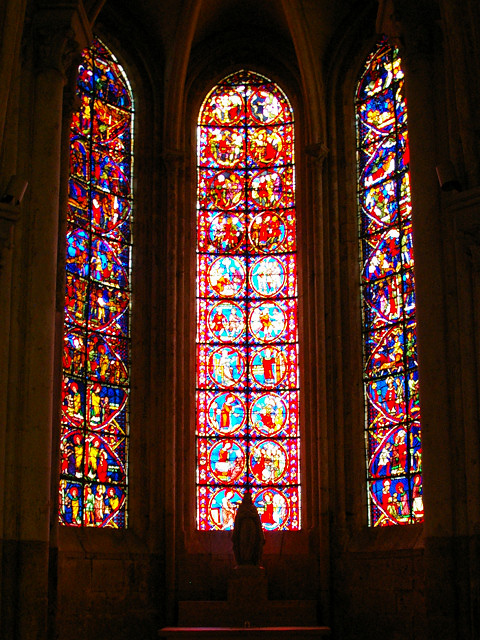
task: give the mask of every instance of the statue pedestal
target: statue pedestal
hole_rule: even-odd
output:
[[[268,583],[264,568],[252,565],[241,565],[234,569],[229,579],[228,586],[228,599],[224,601],[179,601],[179,616],[178,623],[179,627],[282,627],[296,626],[301,627],[315,627],[317,618],[316,601],[310,600],[268,600]]]
[[[268,585],[265,570],[263,567],[243,565],[235,567],[228,583],[228,601],[241,603],[254,602],[268,599]]]
[[[312,600],[290,600],[274,601],[268,599],[268,585],[265,569],[260,566],[264,541],[264,536],[259,516],[248,489],[237,511],[232,539],[235,558],[237,565],[229,577],[226,601],[182,601],[178,603],[178,627],[161,629],[160,636],[166,638],[194,638],[198,637],[213,638],[281,638],[289,639],[295,637],[308,639],[328,635],[329,628],[315,626],[317,619],[317,602]]]

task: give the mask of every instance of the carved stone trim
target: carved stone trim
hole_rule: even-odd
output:
[[[78,64],[79,56],[84,48],[88,46],[93,38],[90,26],[81,0],[68,0],[59,6],[39,10],[33,17],[33,27],[36,69],[40,72],[50,69],[58,71],[67,82],[70,69]]]
[[[376,22],[376,30],[378,34],[386,35],[392,45],[401,48],[403,44],[402,35],[402,25],[400,15],[395,3],[394,0],[379,0],[379,5]]]
[[[73,58],[79,53],[79,46],[74,37],[74,33],[73,29],[64,27],[58,27],[53,29],[48,27],[36,28],[35,37],[35,62],[37,70],[40,72],[50,69],[58,71],[63,77],[66,83],[67,73]]]
[[[6,252],[12,247],[13,235],[14,227],[20,216],[20,211],[18,206],[11,205],[3,203],[0,203],[0,272],[2,271],[5,263]]]
[[[480,273],[480,189],[476,189],[449,196],[446,208],[447,213],[453,217],[455,228],[456,238],[461,248],[471,264],[475,272]]]
[[[391,45],[399,48],[402,58],[407,60],[411,67],[416,67],[416,58],[423,57],[427,58],[432,56],[433,48],[433,29],[438,16],[438,12],[433,3],[414,0],[379,0],[376,24],[377,34],[386,35]]]
[[[329,151],[328,147],[322,142],[317,142],[319,143],[315,143],[305,146],[305,152],[308,156],[322,165],[328,155]]]
[[[76,55],[72,59],[70,66],[66,71],[66,83],[63,94],[63,111],[64,117],[70,118],[73,113],[79,111],[81,106],[81,100],[77,93],[77,87],[78,71],[82,58],[82,52],[78,51]]]
[[[475,272],[480,273],[480,224],[469,231],[462,231],[458,232],[458,237],[463,249],[469,260],[469,261]]]
[[[179,150],[175,150],[171,149],[163,152],[161,156],[166,170],[169,172],[178,170],[184,167],[185,159],[185,154]]]

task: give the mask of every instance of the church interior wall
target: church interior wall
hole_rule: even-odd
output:
[[[300,259],[304,512],[302,532],[271,532],[263,550],[271,599],[316,599],[319,623],[331,625],[334,638],[474,639],[480,632],[480,597],[479,272],[480,155],[478,149],[480,10],[475,2],[393,0],[312,3],[304,0],[246,3],[253,15],[240,15],[232,3],[170,0],[161,8],[146,0],[135,10],[126,2],[8,0],[0,10],[0,195],[13,174],[24,175],[29,187],[16,211],[0,204],[0,626],[4,638],[154,638],[159,627],[176,623],[179,601],[225,600],[234,560],[228,533],[195,531],[194,443],[191,425],[194,419],[194,350],[196,119],[203,98],[214,83],[233,71],[247,66],[277,81],[292,101],[297,119],[296,145]],[[56,515],[61,354],[68,127],[72,108],[72,69],[94,30],[111,48],[127,71],[135,96],[135,146],[134,281],[129,526],[125,531],[59,527]],[[363,446],[363,403],[357,226],[354,91],[364,60],[381,31],[402,47],[405,57],[410,140],[423,436],[425,522],[407,527],[368,528]],[[453,175],[453,190],[443,191],[435,167]]]

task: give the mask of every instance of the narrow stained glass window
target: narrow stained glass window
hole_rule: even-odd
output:
[[[228,77],[211,91],[203,103],[198,124],[197,285],[196,449],[197,453],[197,527],[202,530],[224,530],[232,528],[236,509],[245,491],[250,490],[264,529],[300,529],[298,385],[298,354],[294,142],[293,112],[288,100],[278,86],[259,74],[243,71]]]
[[[132,196],[132,163],[133,101],[128,81],[122,68],[104,45],[95,39],[93,46],[84,52],[76,87],[81,109],[73,116],[70,140],[70,169],[66,248],[66,281],[63,368],[61,446],[61,473],[59,497],[59,520],[66,526],[106,527],[124,528],[127,520],[126,506],[129,390],[130,378],[130,311]]]
[[[421,432],[416,341],[414,265],[412,243],[411,201],[409,179],[409,154],[406,103],[401,59],[398,51],[383,40],[367,61],[357,89],[356,100],[359,217],[360,221],[361,289],[362,300],[368,496],[369,500],[369,522],[371,526],[387,526],[423,521]]]

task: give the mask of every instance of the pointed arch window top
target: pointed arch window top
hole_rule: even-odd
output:
[[[129,111],[133,111],[133,97],[130,84],[123,68],[109,50],[96,38],[90,48],[84,51],[79,69],[77,84],[77,90],[80,95],[87,95],[101,100],[106,104]]]
[[[249,121],[253,125],[272,125],[293,122],[293,111],[287,98],[281,89],[274,83],[259,74],[248,71],[241,71],[227,77],[210,92],[204,102],[200,112],[199,125],[235,126],[245,124]]]

